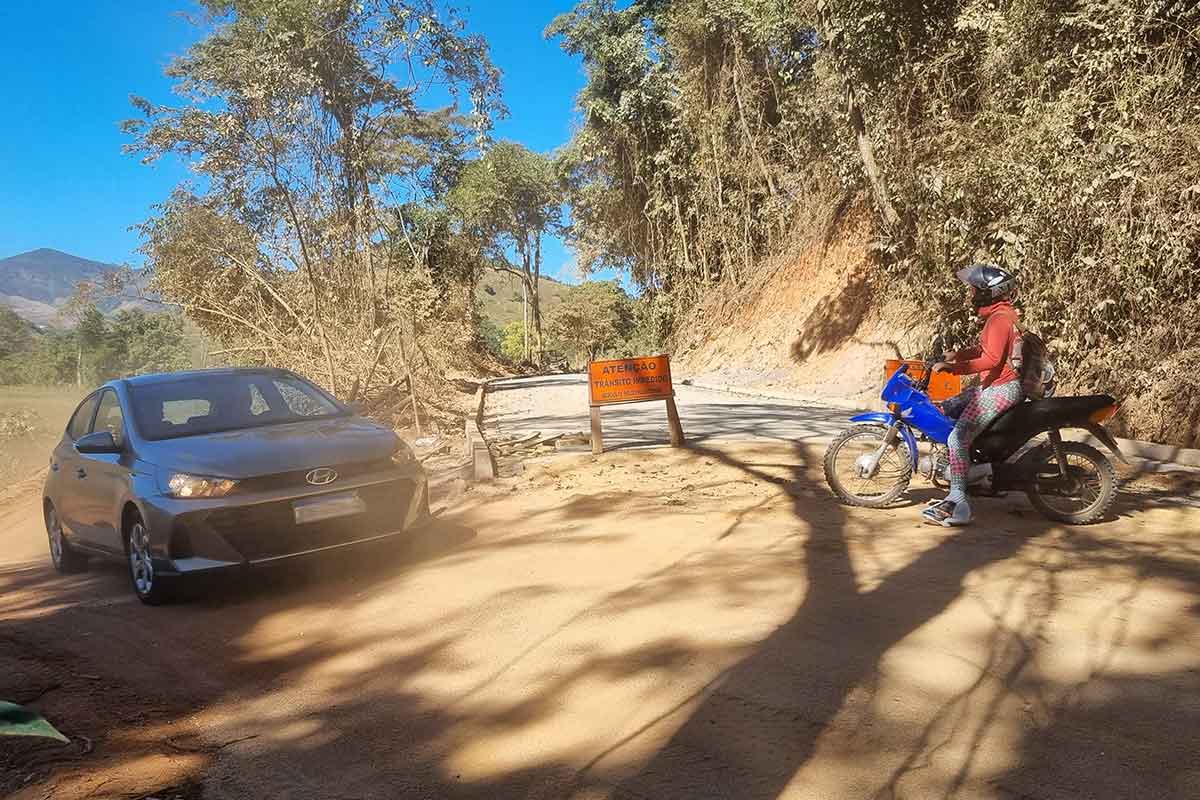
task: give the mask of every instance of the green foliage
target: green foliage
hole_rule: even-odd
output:
[[[632,312],[633,322],[622,355],[629,356],[653,355],[664,351],[673,326],[673,313],[669,303],[670,297],[661,293],[644,292],[632,301]]]
[[[493,320],[487,317],[481,317],[478,323],[478,335],[483,346],[486,351],[499,357],[502,353],[503,330]]]
[[[25,348],[0,360],[0,384],[9,385],[19,384],[46,385],[81,383],[86,386],[93,386],[114,378],[130,375],[186,369],[192,366],[192,357],[180,317],[172,314],[148,314],[140,309],[122,310],[107,319],[90,305],[84,309],[76,328],[68,331],[52,330],[29,340]]]
[[[0,385],[17,385],[22,384],[45,385],[72,384],[76,382],[77,370],[79,362],[79,349],[72,334],[55,331],[50,331],[31,340],[29,347],[0,361]]]
[[[480,239],[495,258],[503,259],[506,247],[514,247],[520,254],[533,253],[534,236],[553,231],[562,220],[557,180],[551,160],[515,142],[502,141],[495,144],[481,158],[467,164],[462,170],[455,185],[447,197],[448,204],[456,212],[466,229]]]
[[[492,120],[505,112],[499,100],[499,77],[481,37],[466,34],[457,13],[431,0],[205,0],[211,17],[206,35],[166,70],[186,104],[170,107],[134,99],[144,118],[125,124],[134,140],[129,149],[152,161],[168,153],[184,157],[202,178],[203,194],[180,186],[142,227],[156,288],[167,301],[177,304],[233,359],[286,365],[323,380],[332,392],[359,398],[373,393],[395,398],[395,385],[438,384],[448,365],[475,346],[472,288],[482,262],[477,246],[452,230],[452,218],[440,200],[471,150],[486,144]]]
[[[616,282],[592,282],[581,283],[569,289],[558,309],[550,319],[549,328],[555,348],[564,352],[577,354],[588,361],[595,360],[599,355],[612,352],[624,345],[633,328],[633,309],[631,300]]]
[[[1067,374],[1078,383],[1125,394],[1159,389],[1169,375],[1180,390],[1161,393],[1163,418],[1181,413],[1197,429],[1200,409],[1189,399],[1200,392],[1200,119],[1200,4],[1175,0],[1083,0],[1071,3],[994,2],[990,0],[803,0],[790,4],[744,0],[682,0],[618,5],[610,0],[586,0],[550,25],[566,51],[582,56],[589,78],[578,99],[584,122],[561,161],[571,189],[573,239],[585,264],[624,267],[676,321],[705,294],[749,282],[763,257],[784,252],[796,230],[816,242],[839,198],[867,191],[859,128],[865,131],[902,223],[880,228],[876,263],[892,291],[909,297],[965,335],[968,321],[951,270],[967,261],[988,259],[1018,270],[1027,323],[1046,332]],[[847,91],[852,90],[865,125],[849,125]]]
[[[503,326],[500,342],[500,354],[513,364],[526,362],[526,338],[525,323],[521,320],[515,320]]]
[[[801,29],[790,10],[777,3],[687,0],[673,3],[635,3],[621,10],[610,0],[588,0],[553,22],[546,33],[561,38],[564,49],[583,58],[589,78],[577,101],[585,122],[559,160],[568,182],[572,212],[571,237],[585,269],[612,267],[628,269],[640,286],[674,293],[690,304],[714,283],[743,281],[753,266],[781,238],[785,201],[779,159],[790,154],[800,163],[813,154],[797,145],[797,133],[784,129],[781,113],[788,81],[785,72],[799,70],[813,37]],[[806,129],[824,130],[822,111],[816,120],[802,119]]]
[[[542,258],[541,244],[543,235],[560,230],[562,214],[562,196],[553,163],[550,159],[513,142],[499,142],[481,157],[465,166],[447,197],[447,204],[457,217],[464,233],[490,260],[494,268],[516,274],[525,285],[533,324],[533,353],[525,352],[522,359],[540,361],[542,350],[542,312],[540,298]],[[519,262],[515,267],[509,264],[508,255],[510,249],[516,252]]]
[[[0,361],[14,354],[28,349],[32,341],[33,331],[29,323],[27,322],[6,306],[0,306]]]

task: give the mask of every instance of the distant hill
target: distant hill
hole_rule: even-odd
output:
[[[488,269],[484,274],[477,287],[476,296],[480,304],[482,316],[502,328],[508,323],[522,318],[522,288],[520,280],[512,275]],[[564,294],[570,287],[568,285],[547,277],[542,277],[539,282],[541,309],[543,320],[546,320],[561,302]]]
[[[0,303],[9,307],[26,319],[40,325],[52,325],[61,324],[58,314],[58,308],[71,297],[78,282],[96,279],[105,273],[120,269],[115,265],[86,259],[53,249],[42,248],[0,260]],[[145,304],[134,298],[105,298],[98,305],[106,312]]]

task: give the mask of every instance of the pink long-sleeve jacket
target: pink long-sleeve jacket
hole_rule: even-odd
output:
[[[978,345],[964,349],[952,355],[946,371],[961,375],[981,374],[982,388],[1008,383],[1019,378],[1011,365],[1012,349],[1018,335],[1016,327],[1018,312],[1010,301],[1004,300],[979,309],[979,314],[985,321]]]

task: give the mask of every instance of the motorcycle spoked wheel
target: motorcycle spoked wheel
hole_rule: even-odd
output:
[[[899,435],[880,460],[876,474],[868,478],[862,477],[857,470],[860,457],[875,453],[883,444],[888,429],[874,425],[858,425],[845,431],[831,443],[824,456],[824,470],[827,483],[840,500],[849,505],[872,508],[882,508],[892,505],[907,489],[912,477],[912,463]]]
[[[1095,523],[1107,517],[1115,500],[1118,482],[1115,468],[1110,460],[1093,447],[1079,442],[1063,442],[1067,463],[1068,480],[1064,483],[1053,447],[1048,444],[1042,445],[1031,454],[1037,471],[1037,478],[1026,493],[1032,505],[1047,518],[1070,525],[1085,525]]]

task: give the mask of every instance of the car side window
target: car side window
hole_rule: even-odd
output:
[[[257,385],[250,384],[250,405],[249,412],[251,416],[257,417],[270,411],[270,407]]]
[[[98,394],[93,394],[84,400],[76,410],[68,424],[66,432],[71,441],[76,441],[90,431],[94,411],[95,411],[98,398]]]
[[[313,416],[333,414],[337,411],[336,407],[310,390],[306,391],[287,378],[278,378],[273,380],[274,386],[284,400],[292,414],[299,416]]]
[[[125,427],[119,399],[114,391],[110,389],[102,393],[92,432],[99,432],[108,431],[119,446],[123,446],[125,438]]]

